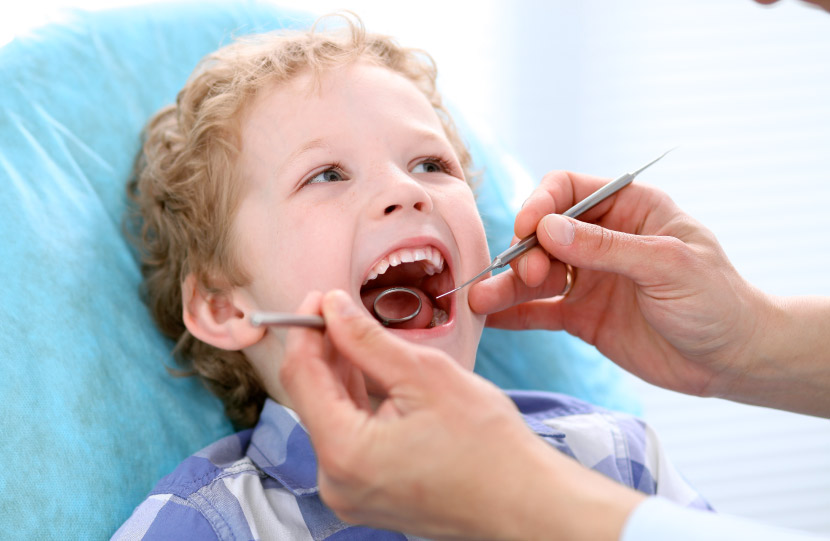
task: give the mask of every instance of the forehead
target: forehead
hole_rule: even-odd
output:
[[[357,62],[325,70],[317,75],[306,69],[286,82],[275,82],[263,89],[245,111],[241,119],[241,132],[243,148],[262,140],[267,134],[278,138],[279,145],[283,150],[300,140],[323,135],[356,137],[355,131],[382,131],[398,127],[432,131],[444,137],[443,125],[429,101],[416,85],[404,76],[385,67],[373,65],[366,62]]]

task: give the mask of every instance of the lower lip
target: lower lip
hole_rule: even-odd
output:
[[[446,324],[436,327],[424,329],[387,329],[391,332],[409,340],[417,340],[442,337],[451,333],[455,327],[455,319],[450,319]]]

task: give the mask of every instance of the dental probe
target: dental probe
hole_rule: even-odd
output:
[[[421,312],[422,302],[418,293],[408,287],[390,287],[379,294],[374,300],[372,309],[377,318],[384,326],[388,326],[405,322],[414,319]],[[250,323],[254,326],[275,326],[279,327],[296,326],[323,330],[326,326],[324,318],[316,315],[303,315],[287,312],[253,312],[250,316]],[[377,303],[384,298],[396,294],[404,294],[410,296],[417,304],[413,305],[412,312],[402,317],[394,317],[386,313],[389,309],[384,310],[383,306]]]
[[[631,183],[637,175],[661,159],[673,149],[667,151],[657,158],[633,172],[624,174],[596,191],[566,211],[562,215],[571,218],[575,218],[585,212]],[[496,269],[503,267],[516,258],[538,245],[537,235],[533,233],[496,256],[486,268],[471,279],[456,288],[435,297],[437,299],[455,292],[473,283],[484,275]]]
[[[325,322],[323,317],[314,315],[303,315],[291,313],[271,312],[256,312],[250,315],[250,321],[253,326],[296,326],[319,329],[325,329]]]

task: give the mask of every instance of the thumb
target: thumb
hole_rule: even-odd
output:
[[[345,291],[335,290],[326,294],[323,299],[322,307],[330,340],[341,354],[386,390],[389,390],[418,371],[417,355],[419,347],[398,337],[387,331],[355,303]]]
[[[652,264],[666,253],[667,245],[681,241],[673,237],[635,235],[604,228],[598,225],[583,222],[556,214],[549,214],[541,220],[537,228],[537,236],[540,244],[550,254],[561,261],[577,267],[625,275],[637,282],[647,281],[653,270]]]

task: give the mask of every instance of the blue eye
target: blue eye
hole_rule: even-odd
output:
[[[307,181],[306,184],[324,183],[333,182],[337,182],[347,180],[344,176],[338,169],[332,168],[333,169],[328,169],[319,173]]]
[[[438,173],[446,171],[446,167],[442,164],[440,160],[436,159],[429,159],[415,165],[410,172],[415,173]]]

